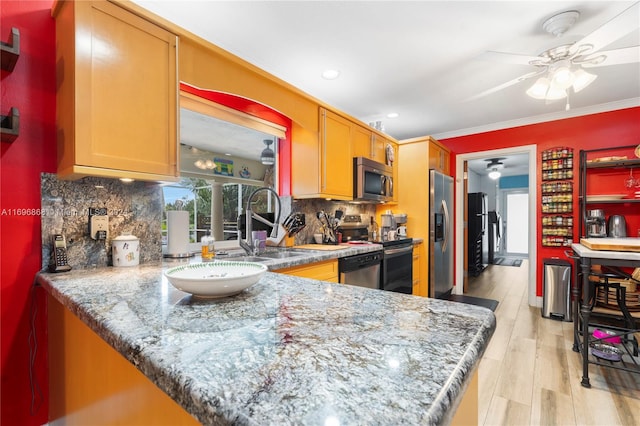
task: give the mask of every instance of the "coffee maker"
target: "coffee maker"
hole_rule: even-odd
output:
[[[407,219],[407,215],[405,214],[395,214],[394,217],[397,227],[397,234],[398,238],[402,239],[403,238],[407,238],[407,225],[406,227]]]
[[[396,238],[396,233],[397,227],[394,216],[391,211],[387,211],[387,213],[381,215],[381,233],[380,237],[382,241],[395,240]]]
[[[588,210],[586,220],[585,222],[586,226],[586,233],[587,237],[593,237],[602,238],[607,236],[606,228],[605,215],[604,211],[601,209],[596,209],[592,210]]]

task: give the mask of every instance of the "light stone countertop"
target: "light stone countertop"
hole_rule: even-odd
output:
[[[580,257],[619,260],[640,262],[640,252],[619,251],[601,250],[594,250],[590,249],[582,244],[577,243],[573,243],[571,247]]]
[[[251,425],[274,424],[441,424],[450,420],[495,329],[495,316],[490,310],[470,305],[313,280],[269,272],[255,285],[235,297],[213,300],[197,299],[172,287],[162,273],[176,262],[124,268],[108,267],[57,274],[42,272],[37,275],[37,282],[202,424],[236,424]],[[314,260],[347,255],[345,251],[308,254]],[[271,266],[276,269],[289,266],[286,260]],[[378,248],[357,246],[353,250],[366,251]]]

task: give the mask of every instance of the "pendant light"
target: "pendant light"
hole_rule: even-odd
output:
[[[262,151],[260,159],[262,164],[267,165],[271,165],[275,164],[275,153],[270,147],[270,145],[274,142],[270,139],[266,139],[262,141],[266,146],[266,148]]]

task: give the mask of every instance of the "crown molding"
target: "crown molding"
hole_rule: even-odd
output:
[[[439,140],[470,135],[516,127],[576,117],[593,114],[612,111],[640,106],[640,98],[632,98],[623,100],[580,108],[528,117],[500,122],[474,127],[456,130],[433,135],[432,137]]]

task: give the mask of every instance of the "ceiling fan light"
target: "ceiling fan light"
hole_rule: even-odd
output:
[[[567,94],[565,89],[557,86],[552,83],[550,86],[545,98],[547,100],[556,100],[566,98]]]
[[[265,165],[271,165],[275,164],[275,152],[269,147],[273,142],[272,140],[266,139],[262,141],[266,146],[266,148],[262,151],[260,159],[261,163]]]
[[[574,75],[568,67],[562,66],[555,70],[551,78],[551,84],[563,89],[564,90],[570,87],[573,83],[574,79]]]
[[[501,174],[495,167],[490,173],[489,171],[488,177],[493,180],[494,180],[498,179],[501,175]]]
[[[573,90],[577,93],[578,92],[585,88],[593,82],[597,77],[597,75],[593,74],[587,72],[582,69],[578,69],[574,74]]]
[[[545,99],[546,94],[549,88],[549,81],[546,77],[542,77],[537,80],[526,92],[529,96],[535,99],[541,99],[539,100]]]

